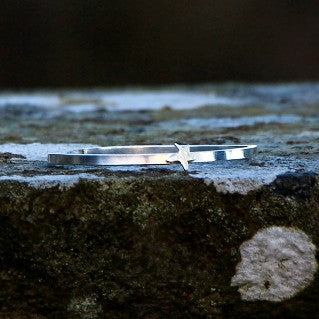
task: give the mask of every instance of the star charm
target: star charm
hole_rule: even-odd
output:
[[[177,148],[179,153],[173,154],[166,160],[169,162],[180,162],[186,172],[187,170],[188,172],[189,162],[194,160],[194,159],[191,155],[190,150],[190,146],[188,145],[180,145],[176,143],[174,144]]]

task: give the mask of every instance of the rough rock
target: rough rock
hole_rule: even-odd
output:
[[[0,100],[0,317],[7,318],[288,318],[317,318],[319,303],[319,282],[316,250],[319,244],[319,83],[267,85],[250,85],[230,83],[156,88],[106,89],[75,91],[1,92]],[[180,165],[99,167],[79,166],[56,167],[46,165],[47,152],[65,151],[98,145],[171,144],[175,142],[190,144],[258,144],[258,154],[249,161],[190,164],[189,174],[184,173]]]

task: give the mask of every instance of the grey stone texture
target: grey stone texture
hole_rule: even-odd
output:
[[[306,83],[267,85],[253,85],[230,83],[154,88],[98,89],[75,91],[1,92],[0,100],[0,318],[300,318],[318,318],[319,300],[318,254],[319,233],[319,83]],[[191,164],[187,175],[179,165],[99,167],[80,166],[56,167],[47,165],[46,158],[48,152],[66,151],[92,146],[147,144],[172,144],[176,142],[190,144],[258,144],[258,154],[248,161]]]

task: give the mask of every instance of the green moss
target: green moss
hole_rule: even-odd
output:
[[[174,174],[160,177],[111,177],[102,182],[81,182],[68,190],[61,190],[57,187],[43,190],[32,189],[25,184],[11,182],[0,189],[1,249],[1,275],[5,283],[0,295],[3,309],[10,311],[22,300],[21,310],[51,318],[57,313],[59,317],[90,318],[101,316],[122,318],[123,314],[129,317],[146,316],[151,313],[159,317],[176,316],[197,317],[235,315],[241,308],[241,317],[246,318],[258,312],[255,303],[248,304],[240,300],[236,289],[230,287],[230,281],[240,257],[238,249],[241,243],[252,236],[258,229],[271,225],[283,225],[301,228],[312,237],[314,243],[318,244],[319,240],[317,229],[313,223],[318,216],[318,189],[312,191],[302,203],[292,196],[279,195],[268,187],[245,196],[217,193],[213,186],[207,186],[200,180],[195,180],[186,176]],[[289,301],[274,305],[262,306],[272,313],[285,313],[287,307],[302,317],[301,309],[308,306],[307,315],[314,306],[307,292],[296,297],[296,307]],[[317,279],[312,287],[318,287]]]

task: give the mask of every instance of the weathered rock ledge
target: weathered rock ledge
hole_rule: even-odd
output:
[[[318,315],[319,293],[318,261],[319,227],[319,85],[311,83],[273,86],[229,84],[156,89],[98,90],[75,92],[5,92],[0,95],[0,310],[0,318],[296,318],[314,318]],[[253,160],[191,165],[189,174],[185,174],[179,165],[140,167],[49,167],[46,162],[46,153],[97,145],[174,143],[258,144],[259,152]]]

